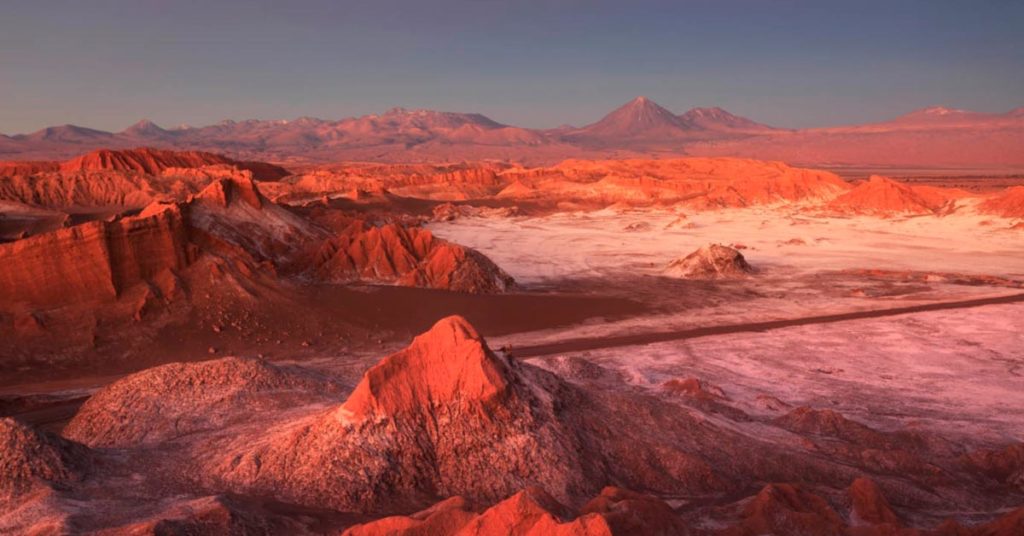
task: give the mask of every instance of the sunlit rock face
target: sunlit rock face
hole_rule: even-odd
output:
[[[324,280],[346,282],[357,281],[475,293],[501,293],[514,287],[514,280],[489,259],[477,251],[437,238],[428,230],[392,223],[377,227],[357,219],[337,236],[325,242],[318,252],[315,262],[315,275]]]

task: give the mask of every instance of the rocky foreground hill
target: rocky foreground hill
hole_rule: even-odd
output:
[[[237,358],[159,367],[125,377],[94,394],[65,428],[66,439],[5,419],[0,427],[0,488],[5,494],[0,529],[11,532],[78,532],[160,534],[172,527],[190,534],[320,532],[325,525],[347,534],[862,534],[1013,535],[1023,528],[1020,444],[994,450],[967,450],[930,433],[911,430],[879,431],[826,409],[802,407],[765,416],[744,413],[720,396],[711,404],[690,404],[691,390],[667,391],[662,395],[623,387],[613,372],[580,360],[571,368],[586,373],[561,376],[492,349],[464,318],[442,319],[407,347],[372,366],[349,392],[320,373]],[[934,526],[933,520],[952,509],[992,512],[993,521],[968,528],[952,520]]]

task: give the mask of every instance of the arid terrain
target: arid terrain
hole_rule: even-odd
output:
[[[1020,180],[1021,116],[924,111],[883,126],[786,133],[714,109],[677,116],[642,98],[593,125],[553,135],[498,125],[480,116],[445,116],[449,136],[494,136],[495,145],[522,144],[539,152],[563,143],[581,158],[386,162],[351,149],[333,153],[286,124],[248,124],[255,148],[221,153],[134,147],[137,142],[217,150],[191,138],[244,127],[241,123],[173,132],[145,123],[114,136],[70,127],[3,141],[6,153],[33,157],[0,164],[0,534],[375,534],[1024,535],[1024,182]],[[853,154],[843,174],[776,161],[825,161],[833,156],[788,157],[789,136],[807,149],[855,139],[887,144],[937,121],[950,144],[980,123],[1005,123],[1009,138],[992,129],[992,174],[953,155],[929,170],[914,169],[917,160],[866,161]],[[650,155],[655,140],[685,139],[694,128],[723,133],[714,141],[694,141],[708,156]],[[407,128],[415,112],[332,123],[299,120],[304,129]],[[274,158],[301,141],[313,152]],[[907,166],[895,179],[874,163]],[[720,151],[773,160],[715,156]]]

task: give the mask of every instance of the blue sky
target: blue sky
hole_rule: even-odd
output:
[[[588,123],[640,93],[679,113],[693,106],[717,106],[781,127],[804,127],[880,120],[932,104],[994,112],[1024,106],[1024,2],[1013,0],[847,1],[717,0],[608,2],[563,0],[367,1],[173,0],[4,0],[0,22],[0,132],[17,133],[66,122],[117,131],[144,117],[163,125],[206,124],[229,118],[289,119],[305,115],[334,118],[380,112],[394,106],[480,112],[499,121],[531,127]]]

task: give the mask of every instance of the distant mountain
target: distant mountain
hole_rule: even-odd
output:
[[[1024,107],[1001,114],[982,113],[941,107],[924,108],[884,122],[797,130],[776,129],[716,107],[694,108],[679,116],[647,98],[638,97],[585,127],[564,126],[546,130],[529,129],[504,124],[480,114],[395,108],[382,113],[332,120],[305,117],[293,120],[228,120],[206,126],[165,129],[145,119],[116,134],[72,125],[51,127],[30,134],[0,137],[0,153],[3,159],[48,160],[68,158],[96,148],[121,149],[145,146],[166,149],[207,151],[226,154],[235,159],[286,162],[320,162],[349,160],[410,162],[500,159],[532,165],[551,164],[569,158],[624,158],[657,155],[734,156],[776,160],[816,166],[998,167],[1002,169],[1024,169]]]
[[[143,119],[127,128],[119,133],[122,136],[151,141],[160,140],[165,140],[173,138],[176,133],[164,129],[147,119]]]
[[[87,143],[99,141],[104,141],[112,139],[114,135],[108,132],[67,124],[66,125],[50,127],[25,135],[14,136],[14,139],[20,139],[28,141],[56,142],[67,143]]]
[[[778,129],[759,123],[747,118],[735,115],[719,107],[711,107],[709,108],[693,108],[678,117],[685,127],[692,130],[702,130],[718,132],[749,133],[764,133]]]
[[[569,137],[583,139],[598,139],[608,141],[617,141],[642,139],[649,140],[669,140],[686,136],[688,130],[686,124],[672,112],[643,96],[639,96],[613,111],[598,121],[569,134]]]

